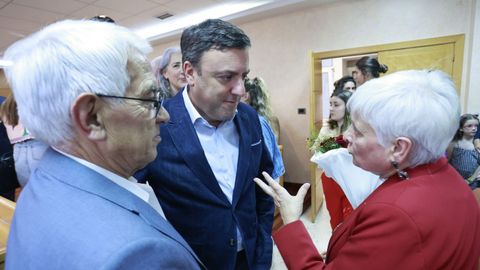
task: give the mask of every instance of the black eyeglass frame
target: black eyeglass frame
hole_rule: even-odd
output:
[[[164,99],[159,93],[158,100],[152,99],[139,98],[131,97],[118,96],[101,94],[97,93],[93,93],[99,97],[108,98],[112,98],[123,99],[140,101],[147,102],[153,102],[154,104],[155,112],[154,119],[158,117],[158,114],[162,106],[163,106]]]

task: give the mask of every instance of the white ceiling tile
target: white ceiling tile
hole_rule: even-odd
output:
[[[79,2],[85,3],[92,4],[98,0],[76,0]]]
[[[125,13],[131,15],[135,15],[143,11],[145,11],[154,8],[158,6],[158,4],[145,0],[134,0],[136,1],[128,0],[100,0],[96,2],[95,1],[95,5],[100,6],[107,7],[115,10],[119,12]]]
[[[81,18],[90,18],[99,15],[105,15],[111,18],[116,21],[120,20],[129,16],[130,15],[126,14],[112,10],[111,8],[107,8],[94,5],[89,5],[71,14],[72,17],[80,19]]]
[[[181,13],[191,12],[197,10],[209,7],[210,6],[217,4],[219,4],[214,1],[210,0],[199,0],[195,1],[187,0],[177,0],[164,4],[168,7],[180,14]]]
[[[0,29],[2,29],[12,32],[10,33],[14,33],[17,31],[28,32],[32,32],[37,30],[46,24],[43,24],[24,20],[9,18],[4,16],[0,16]]]
[[[165,4],[172,1],[173,0],[151,0],[149,1],[154,2],[160,4]]]
[[[48,11],[65,14],[69,14],[81,8],[86,6],[87,4],[73,0],[14,0],[14,3],[36,8]]]
[[[156,18],[155,17],[165,13],[166,12],[172,12],[163,6],[159,6],[159,7],[145,11],[137,15],[129,17],[125,19],[119,21],[119,24],[131,28],[136,28],[143,27],[147,25],[152,25],[150,24],[161,22],[161,20]]]
[[[0,16],[3,16],[16,19],[20,19],[35,22],[47,24],[58,20],[63,18],[65,16],[60,14],[29,7],[21,5],[13,4],[9,4],[0,10]]]

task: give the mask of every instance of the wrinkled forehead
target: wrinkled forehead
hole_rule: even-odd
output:
[[[150,64],[147,58],[141,55],[137,57],[130,57],[128,61],[127,67],[130,78],[131,79],[130,84],[137,84],[142,90],[147,91],[154,91],[157,87],[157,83],[155,78]]]

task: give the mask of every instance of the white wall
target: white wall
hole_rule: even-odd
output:
[[[468,58],[470,60],[467,67],[468,72],[467,73],[466,85],[467,85],[465,93],[466,106],[464,106],[464,112],[480,113],[480,1],[476,0],[472,2],[472,13],[470,22],[471,22],[468,41],[466,42],[466,46],[468,50],[465,54],[465,58]]]
[[[264,77],[270,92],[273,109],[280,121],[281,127],[280,143],[284,145],[284,159],[286,166],[286,182],[309,182],[309,154],[304,143],[309,134],[309,121],[310,61],[309,51],[318,52],[429,38],[466,33],[466,44],[471,44],[472,50],[467,48],[464,61],[464,80],[461,92],[462,104],[467,104],[466,111],[480,111],[479,91],[474,87],[480,87],[480,79],[477,75],[480,69],[479,56],[480,47],[479,20],[471,8],[480,9],[478,3],[468,0],[344,0],[307,9],[238,25],[251,37],[250,63],[251,75]],[[178,44],[178,40],[156,46],[152,57],[161,53],[164,48]],[[297,115],[297,108],[307,108],[307,115]],[[468,103],[465,99],[467,88],[471,88]],[[468,51],[473,51],[474,61],[470,68],[470,59],[473,54]],[[472,22],[478,27],[473,29]]]

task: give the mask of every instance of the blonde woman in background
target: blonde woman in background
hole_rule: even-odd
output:
[[[0,108],[0,114],[8,135],[11,144],[12,144],[14,151],[14,159],[15,169],[19,183],[23,188],[27,183],[30,175],[37,166],[41,158],[48,147],[47,145],[40,141],[35,139],[23,125],[19,120],[16,102],[12,94],[5,101]]]
[[[241,101],[248,104],[256,110],[259,115],[264,140],[271,158],[274,165],[274,169],[271,176],[278,182],[280,176],[284,174],[285,170],[283,160],[278,145],[279,123],[278,118],[272,116],[270,107],[268,94],[263,79],[257,77],[251,80],[247,78],[245,82],[245,88],[246,92]]]

